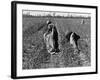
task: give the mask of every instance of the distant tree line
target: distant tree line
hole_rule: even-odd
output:
[[[81,19],[79,18],[86,19],[90,19],[91,17],[90,16],[86,17],[82,16],[75,16],[71,15],[67,16],[63,16],[57,15],[58,16],[53,15],[53,16],[49,14],[47,15],[35,15],[37,16],[33,15],[27,15],[23,14],[23,17],[30,17],[43,18],[48,18],[46,17],[51,18],[76,18]]]

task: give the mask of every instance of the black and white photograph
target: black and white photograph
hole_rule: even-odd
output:
[[[65,74],[69,74],[74,75],[72,74],[92,73],[96,73],[96,53],[97,55],[96,48],[96,7],[94,6],[74,6],[70,5],[69,7],[68,5],[64,6],[59,4],[52,5],[48,4],[48,5],[40,3],[35,3],[31,4],[25,3],[27,4],[22,3],[18,2],[20,3],[15,4],[17,7],[14,14],[16,14],[16,25],[15,25],[17,30],[16,33],[17,34],[16,43],[16,55],[14,60],[17,61],[16,66],[15,68],[15,65],[12,72],[16,72],[14,76],[15,77],[26,77],[31,76],[29,77],[40,76],[44,76]],[[14,57],[14,52],[13,55]]]
[[[55,12],[35,11],[23,10],[23,14],[22,12],[23,18],[23,27],[22,25],[23,33],[23,61],[22,65],[23,69],[35,69],[48,68],[52,68],[71,67],[76,67],[91,66],[91,45],[91,38],[90,40],[91,34],[90,28],[91,30],[91,15],[88,13],[78,13],[64,12],[66,13],[60,12]]]

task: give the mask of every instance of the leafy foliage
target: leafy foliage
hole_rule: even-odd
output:
[[[47,29],[46,21],[49,19],[46,16],[45,18],[39,17],[28,17],[23,16],[23,69],[36,69],[45,68],[49,68],[70,67],[88,66],[90,66],[91,61],[90,58],[91,57],[90,50],[90,18],[86,19],[82,18],[84,19],[86,23],[85,24],[81,24],[81,18],[55,18],[51,17],[50,19],[56,24],[57,29],[59,33],[59,44],[60,52],[54,55],[51,55],[47,52],[45,43],[43,37],[43,35]],[[65,37],[66,32],[71,30],[75,32],[80,35],[81,39],[78,42],[78,48],[80,49],[80,53],[74,54],[74,50],[70,44],[67,41]],[[87,36],[88,34],[88,38]]]

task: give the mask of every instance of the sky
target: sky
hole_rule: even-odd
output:
[[[65,17],[69,16],[73,16],[78,17],[78,16],[85,17],[90,17],[91,14],[87,13],[80,13],[72,12],[74,13],[70,12],[56,12],[42,11],[34,11],[24,10],[23,13],[25,15],[38,16],[44,16],[48,15],[55,16],[53,15],[58,16],[65,16]]]

